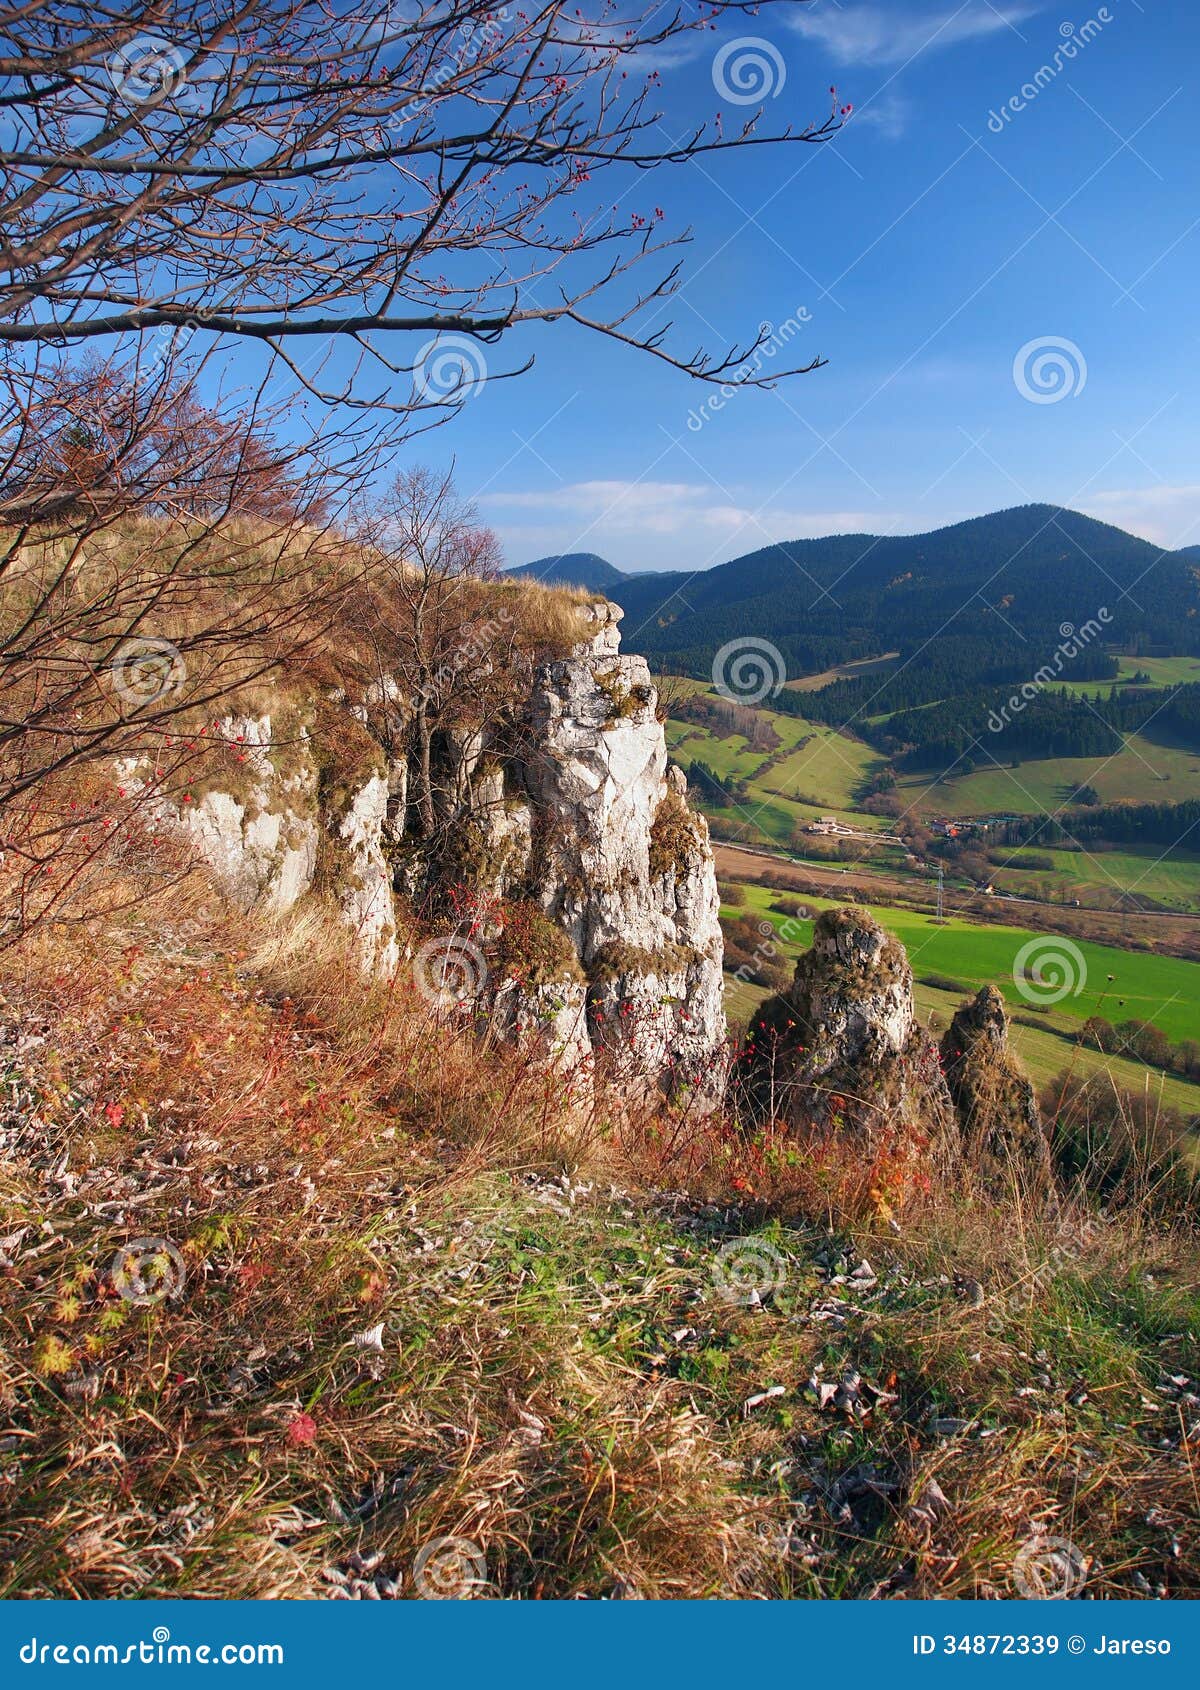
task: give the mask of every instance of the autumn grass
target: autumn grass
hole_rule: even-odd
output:
[[[123,914],[60,942],[49,934],[6,959],[1,1133],[1,1588],[10,1597],[413,1595],[419,1553],[445,1536],[470,1540],[487,1565],[477,1596],[708,1598],[1013,1595],[1013,1558],[1032,1533],[1069,1536],[1088,1561],[1087,1595],[1196,1595],[1198,1265],[1194,1233],[1138,1210],[1105,1212],[1082,1186],[1045,1206],[935,1190],[891,1221],[840,1215],[804,1160],[685,1108],[633,1111],[599,1087],[575,1096],[542,1062],[432,1009],[406,980],[364,985],[334,924],[313,904],[283,924],[231,926],[198,890],[169,926]],[[120,1296],[117,1252],[141,1238],[170,1239],[184,1271],[174,1295],[142,1308]],[[759,1295],[729,1277],[739,1251],[760,1265]],[[860,1378],[839,1406],[820,1387]]]

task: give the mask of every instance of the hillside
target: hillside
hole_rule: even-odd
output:
[[[609,591],[625,582],[629,578],[624,573],[599,555],[592,553],[572,553],[546,557],[508,570],[504,573],[519,578],[531,578],[548,585],[576,586],[596,591]]]
[[[1075,628],[1107,610],[1105,642],[1131,648],[1200,651],[1200,588],[1194,567],[1183,554],[1165,554],[1147,542],[1073,511],[1045,505],[1032,505],[987,515],[918,536],[843,535],[771,546],[690,577],[685,608],[669,585],[647,575],[621,585],[618,594],[641,649],[660,663],[693,675],[707,675],[717,650],[735,637],[769,638],[782,654],[791,678],[899,648],[901,664],[919,648],[926,664],[950,661],[982,680],[1022,679],[1057,650],[1065,624]]]
[[[1188,472],[1194,118],[1160,86],[1188,34],[1147,5],[1068,24],[1029,1],[726,0],[695,6],[298,5],[52,6],[34,0],[0,28],[6,247],[0,344],[0,1656],[25,1667],[264,1667],[277,1690],[413,1671],[422,1658],[478,1690],[704,1671],[759,1683],[922,1666],[923,1690],[968,1690],[1005,1669],[1069,1682],[1081,1657],[1187,1655],[1200,1560],[1200,543],[1200,490]],[[536,1645],[561,1626],[619,1647],[566,1656]],[[333,1604],[496,1603],[471,1610]]]
[[[205,718],[184,716],[193,761],[161,789],[96,758],[69,801],[93,794],[110,855],[3,955],[2,993],[3,1533],[8,1594],[49,1597],[969,1597],[1019,1594],[1022,1560],[1050,1524],[1066,1518],[1095,1596],[1193,1595],[1200,1585],[1191,1546],[1175,1547],[1191,1498],[1187,1386],[1197,1369],[1191,1150],[1177,1123],[1062,1076],[1042,1113],[994,1011],[994,1049],[938,1051],[904,949],[868,912],[828,904],[804,933],[794,982],[765,1004],[785,1042],[726,1042],[714,855],[667,750],[663,709],[643,659],[621,655],[613,606],[529,582],[441,582],[453,608],[422,704],[445,712],[432,747],[407,687],[404,580],[378,586],[387,643],[356,651],[362,615]],[[831,736],[813,737],[822,785],[837,763]],[[984,996],[949,1001],[965,1031]],[[1003,971],[1008,947],[998,932],[985,961]],[[1086,1449],[1093,1479],[1081,1496],[1074,1470]],[[505,672],[484,661],[508,629]]]
[[[5,1154],[3,1595],[27,1598],[823,1598],[1012,1597],[1017,1559],[1037,1531],[1070,1531],[1093,1597],[1196,1596],[1185,1390],[1171,1381],[1195,1372],[1196,1256],[1186,1241],[1071,1196],[1052,1217],[955,1194],[888,1223],[833,1215],[834,1168],[794,1166],[780,1137],[731,1138],[646,1117],[565,1112],[539,1072],[437,1016],[410,990],[362,989],[333,929],[307,922],[227,925],[178,902],[169,921],[130,912],[103,934],[31,955],[5,980],[4,1016],[24,1042],[6,1058]],[[54,1005],[55,1049],[28,1031]]]

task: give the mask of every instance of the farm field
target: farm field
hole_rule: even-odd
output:
[[[879,674],[891,667],[899,656],[898,650],[875,657],[856,660],[810,675],[786,682],[787,689],[805,692],[816,691],[838,680],[857,679],[874,674]]]
[[[669,754],[685,766],[694,759],[704,763],[720,778],[747,782],[748,795],[738,808],[709,809],[710,818],[752,823],[767,842],[786,846],[796,825],[823,814],[854,815],[855,824],[869,831],[886,830],[885,820],[855,812],[856,794],[871,775],[883,766],[884,760],[866,744],[846,738],[828,727],[764,709],[760,711],[778,735],[782,745],[772,754],[751,747],[742,735],[719,736],[703,727],[671,719],[666,726]]]
[[[892,822],[859,809],[864,788],[887,761],[869,746],[821,724],[762,708],[758,711],[778,736],[781,745],[768,754],[739,734],[723,735],[701,726],[669,718],[666,727],[669,752],[679,763],[704,762],[721,780],[745,785],[744,797],[727,807],[706,804],[698,788],[692,795],[707,812],[715,834],[806,856],[793,842],[796,828],[828,813],[868,834],[888,834]],[[985,766],[960,779],[941,782],[926,774],[900,776],[896,792],[907,812],[925,818],[1059,812],[1081,785],[1093,785],[1104,802],[1176,803],[1200,796],[1200,753],[1132,734],[1125,749],[1111,757],[1022,761],[1017,767]],[[1054,850],[1052,871],[996,865],[993,882],[999,890],[1040,900],[1103,909],[1121,907],[1125,892],[1180,915],[1200,911],[1200,843],[1195,850],[1162,859],[1154,846],[1088,853]],[[1162,685],[1188,676],[1200,658],[1139,659]],[[872,863],[884,872],[903,872],[903,852],[884,846]],[[702,682],[671,682],[690,694],[712,692]]]
[[[995,884],[1006,891],[1039,895],[1046,886],[1052,886],[1055,897],[1068,899],[1086,894],[1128,892],[1180,911],[1200,911],[1200,852],[1176,852],[1165,858],[1159,845],[1142,847],[1128,846],[1119,850],[1049,850],[1035,854],[1051,857],[1054,865],[1053,874],[1035,869],[1025,870],[1018,867],[996,868]],[[1012,857],[1017,862],[1025,853],[1013,851]]]
[[[1036,1011],[1018,992],[1012,978],[1013,960],[1023,944],[1036,937],[1051,946],[1065,943],[1052,935],[1035,935],[1019,929],[980,928],[956,921],[939,928],[931,918],[874,905],[871,912],[906,945],[916,980],[914,996],[921,1016],[943,1029],[963,999],[989,980],[1001,988],[1010,1011],[1012,1044],[1036,1085],[1043,1085],[1073,1062],[1079,1073],[1106,1071],[1126,1090],[1149,1091],[1167,1107],[1200,1114],[1200,1085],[1129,1060],[1079,1048],[1070,1041],[1085,1018],[1098,1010],[1113,1021],[1129,1018],[1152,1020],[1174,1040],[1191,1036],[1195,1027],[1193,1004],[1200,987],[1200,965],[1082,943],[1088,978],[1083,991],[1044,1011]],[[768,888],[745,884],[745,904],[722,907],[726,917],[748,913],[778,929],[786,919],[770,909],[781,895]],[[732,1021],[744,1021],[767,992],[727,977],[726,1008]],[[780,947],[792,960],[811,943],[811,921],[795,922],[796,938]],[[924,983],[921,976],[953,979],[964,988],[960,993]],[[834,906],[832,900],[804,896],[799,902],[814,912]],[[1108,971],[1118,976],[1111,988],[1106,981]]]
[[[1132,681],[1134,676],[1140,673],[1150,677],[1148,682],[1142,684],[1157,688],[1200,682],[1200,658],[1193,656],[1180,656],[1164,658],[1146,658],[1120,657],[1117,684]],[[1106,681],[1064,682],[1070,691],[1079,695],[1094,696],[1098,693],[1106,695],[1113,683]]]
[[[1083,987],[1054,1006],[1052,1020],[1079,1025],[1093,1013],[1114,1021],[1137,1019],[1155,1023],[1173,1042],[1194,1036],[1196,1029],[1195,1003],[1200,993],[1200,965],[1179,958],[1125,951],[1084,941],[1077,943],[1053,934],[1038,934],[1016,926],[978,926],[952,918],[939,925],[932,915],[868,904],[872,914],[904,943],[916,976],[937,974],[954,979],[971,991],[990,981],[998,985],[1013,1012],[1030,1013],[1032,1005],[1019,991],[1013,979],[1014,963],[1023,946],[1035,941],[1044,955],[1078,952],[1085,959]],[[781,895],[768,888],[746,885],[746,909],[779,927],[785,919],[770,910]],[[798,900],[814,911],[836,906],[837,900],[804,896]],[[808,942],[810,931],[806,924],[802,945]]]
[[[1004,813],[1055,813],[1083,785],[1094,786],[1103,802],[1137,802],[1176,803],[1200,797],[1200,754],[1179,747],[1165,745],[1136,734],[1129,736],[1126,748],[1109,757],[1025,760],[1015,769],[1004,766],[983,767],[961,778],[938,783],[926,773],[902,775],[897,786],[902,798],[928,814],[968,816]]]

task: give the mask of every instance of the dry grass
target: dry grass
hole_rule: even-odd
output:
[[[1075,1073],[1069,1067],[1046,1086],[1042,1099],[1043,1115],[1053,1123],[1053,1154],[1062,1173],[1069,1180],[1082,1183],[1099,1198],[1125,1212],[1187,1223],[1195,1216],[1200,1195],[1200,1139],[1195,1124],[1162,1104],[1147,1082],[1141,1093],[1124,1090],[1106,1073]]]
[[[534,1050],[512,1053],[434,1013],[407,981],[364,986],[335,927],[314,904],[283,925],[229,928],[198,883],[168,925],[120,916],[62,941],[47,933],[7,959],[0,1198],[4,1210],[1,1553],[8,1595],[312,1596],[346,1591],[414,1595],[414,1559],[433,1539],[464,1537],[486,1558],[486,1594],[700,1596],[1010,1595],[1013,1555],[1034,1531],[1070,1537],[1089,1561],[1088,1595],[1198,1594],[1197,1566],[1197,1243],[1138,1214],[1101,1214],[1085,1193],[1046,1208],[936,1192],[894,1227],[844,1219],[784,1141],[751,1140],[684,1110],[628,1112],[599,1085],[589,1103]],[[117,1251],[140,1238],[170,1239],[185,1277],[176,1295],[140,1309],[118,1294]],[[730,1293],[730,1252],[748,1252],[762,1294]],[[812,1387],[852,1381],[839,1400]]]

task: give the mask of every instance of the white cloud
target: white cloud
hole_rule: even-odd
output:
[[[839,63],[888,65],[904,63],[927,50],[937,50],[1011,29],[1035,14],[1040,6],[1020,0],[995,5],[986,0],[962,0],[962,4],[920,5],[905,8],[898,4],[837,4],[835,0],[819,0],[816,5],[794,12],[788,26],[805,38],[820,43]]]
[[[1173,550],[1200,543],[1200,485],[1185,485],[1175,486],[1161,485],[1143,489],[1106,491],[1094,494],[1079,504],[1079,508],[1092,517],[1120,527],[1168,550]]]
[[[491,494],[485,501],[490,507],[574,514],[582,523],[602,525],[609,532],[675,533],[685,520],[693,520],[707,492],[704,488],[683,483],[597,480],[571,484],[553,490]]]
[[[911,102],[898,95],[888,93],[872,99],[854,113],[853,122],[860,126],[876,127],[886,140],[898,140],[906,133],[912,110]]]

